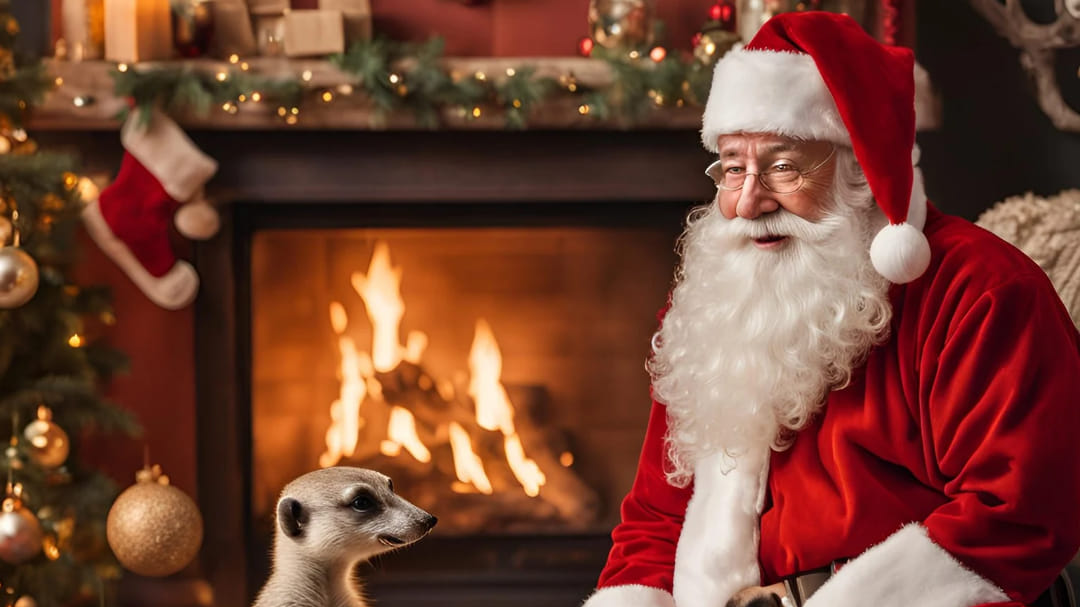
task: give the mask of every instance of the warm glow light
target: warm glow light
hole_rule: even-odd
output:
[[[334,301],[336,302],[331,302],[329,311],[330,313],[331,325],[335,333],[336,334],[341,335],[347,327],[348,320],[346,311],[341,303]]]
[[[467,432],[457,422],[450,422],[449,427],[449,437],[454,461],[455,473],[463,483],[471,483],[477,490],[486,495],[492,494],[493,490],[489,480],[484,470],[481,458],[474,452]]]
[[[321,96],[322,101],[326,103],[330,103],[333,99],[333,95],[331,91],[324,91]]]
[[[83,341],[82,337],[78,334],[74,332],[69,338],[68,342],[70,346],[74,348],[78,348],[83,345]]]
[[[500,381],[502,359],[501,354],[490,327],[484,319],[479,319],[476,324],[474,339],[469,355],[468,364],[471,376],[468,392],[475,402],[477,423],[483,428],[489,430],[500,430],[506,435],[514,434],[513,409],[508,397]]]
[[[319,464],[323,467],[333,466],[340,461],[343,456],[351,456],[355,451],[363,421],[360,415],[360,407],[368,391],[363,357],[350,337],[343,335],[349,321],[343,305],[338,302],[331,302],[329,310],[331,324],[338,337],[339,350],[341,357],[341,385],[338,399],[331,404],[331,424],[326,433],[325,440],[327,449],[320,457]]]
[[[313,79],[313,74],[311,70],[304,70],[301,75],[301,79],[307,82]]]
[[[228,75],[226,72],[220,71],[222,72],[217,72],[216,77],[217,81],[223,82],[228,79]]]
[[[418,462],[427,463],[431,461],[431,453],[419,438],[416,429],[414,416],[407,410],[396,405],[391,411],[388,427],[388,439],[379,446],[385,455],[396,455],[396,453],[387,453],[385,449],[386,443],[392,443],[406,449]]]
[[[574,457],[572,453],[568,451],[566,451],[560,454],[559,461],[562,466],[567,468],[573,465],[574,461]]]
[[[117,70],[120,72],[124,72],[128,71],[129,67],[126,63],[121,63],[117,65]]]
[[[481,116],[482,112],[481,108],[478,106],[474,106],[471,112],[471,113],[474,118],[478,118]]]
[[[504,445],[508,463],[515,476],[522,485],[525,493],[531,497],[537,496],[542,485],[546,483],[546,478],[536,462],[526,457],[519,436],[515,434],[504,438]]]
[[[509,77],[514,77],[517,71],[513,68],[507,68],[506,71],[506,75]]]
[[[262,97],[260,92],[256,91],[251,94],[251,100],[254,102],[259,102],[261,101]]]
[[[235,64],[239,62],[239,55],[234,53],[230,55],[228,59],[230,63],[231,63]]]
[[[355,271],[351,277],[351,285],[364,301],[373,330],[372,356],[375,370],[383,372],[392,370],[401,359],[399,340],[399,325],[404,312],[404,303],[400,295],[401,268],[391,267],[388,244],[380,240],[376,244],[366,275]]]
[[[546,478],[535,462],[526,456],[514,425],[514,411],[513,406],[500,380],[502,359],[500,350],[489,325],[484,319],[478,319],[468,362],[471,376],[468,391],[475,403],[477,423],[486,430],[500,430],[504,435],[504,444],[508,463],[515,477],[530,497],[538,495],[540,487],[546,482]]]

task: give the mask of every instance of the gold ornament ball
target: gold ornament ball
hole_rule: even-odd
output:
[[[589,0],[588,19],[591,36],[596,43],[607,48],[625,47],[630,48],[651,46],[655,34],[653,29],[655,10],[655,0]]]
[[[30,300],[37,291],[39,276],[37,265],[33,258],[19,247],[2,247],[0,251],[0,307],[9,309],[18,307]]]
[[[32,512],[19,504],[9,511],[0,512],[0,559],[10,564],[18,565],[31,559],[41,552],[43,544],[43,531],[40,523]]]
[[[31,459],[40,466],[44,468],[56,468],[65,462],[69,454],[70,448],[70,441],[68,435],[61,427],[39,413],[39,418],[27,425],[23,434],[28,446],[27,451]]]
[[[141,480],[127,489],[117,499],[110,510],[107,519],[106,536],[109,545],[122,565],[136,574],[155,577],[173,574],[188,565],[196,555],[201,545],[203,530],[202,518],[194,502],[182,491],[155,478]]]
[[[16,600],[13,607],[37,607],[37,603],[36,600],[28,595],[25,595]]]

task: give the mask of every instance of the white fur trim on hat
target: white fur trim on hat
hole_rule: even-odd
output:
[[[585,602],[581,607],[676,607],[672,595],[663,590],[642,585],[633,584],[608,587],[597,590]]]
[[[909,524],[846,564],[832,577],[805,603],[805,607],[862,607],[870,605],[877,607],[963,607],[1009,601],[1008,596],[992,582],[965,567],[949,553],[930,539],[925,528],[917,524]]]
[[[768,132],[806,140],[828,141],[850,146],[850,137],[833,99],[812,58],[807,54],[759,50],[740,49],[728,52],[716,65],[709,95],[703,116],[702,141],[705,148],[717,152],[717,138],[724,134],[742,132]]]

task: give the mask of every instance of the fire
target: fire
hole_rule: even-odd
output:
[[[500,380],[502,365],[501,353],[490,327],[485,320],[479,319],[476,324],[475,336],[469,358],[469,367],[471,375],[469,394],[475,401],[477,423],[487,430],[501,430],[505,436],[504,445],[508,462],[515,477],[529,496],[539,495],[539,489],[547,480],[534,461],[526,457],[514,425],[514,409]]]
[[[389,249],[385,242],[380,241],[376,244],[367,275],[355,271],[351,277],[351,285],[364,301],[368,315],[373,327],[373,338],[372,357],[376,371],[384,372],[392,370],[401,359],[399,339],[399,325],[405,309],[399,290],[402,273],[400,267],[394,268],[390,265]]]
[[[380,449],[384,455],[397,456],[403,446],[418,462],[427,463],[431,461],[431,453],[417,435],[414,416],[405,408],[394,406],[392,410],[388,424],[388,439],[381,442]]]
[[[383,402],[383,386],[374,375],[393,371],[402,361],[418,365],[428,345],[428,335],[418,331],[409,332],[405,347],[400,344],[400,324],[406,307],[400,294],[401,268],[391,266],[388,246],[382,241],[376,243],[367,274],[353,272],[350,283],[364,302],[373,331],[371,355],[358,350],[353,340],[345,334],[349,321],[344,307],[339,301],[330,304],[330,322],[339,340],[341,386],[339,397],[331,405],[331,425],[326,434],[326,451],[320,458],[320,465],[327,468],[356,453],[360,431],[365,423],[359,411],[365,398],[377,403]],[[469,374],[468,393],[475,405],[476,425],[485,430],[502,433],[507,465],[528,496],[536,497],[547,480],[536,462],[528,457],[515,426],[515,410],[501,381],[502,356],[491,328],[485,320],[478,319],[468,360]],[[449,442],[457,481],[451,485],[454,491],[476,491],[490,496],[494,490],[483,459],[475,450],[469,432],[458,421],[450,421],[434,434]],[[432,453],[420,438],[414,413],[397,405],[391,407],[384,440],[378,444],[379,452],[388,457],[398,457],[403,449],[420,463],[431,463]],[[436,382],[425,375],[417,381],[422,390],[434,388],[448,403],[455,395],[453,383],[445,380]]]
[[[457,422],[450,422],[449,427],[450,442],[454,459],[455,474],[462,483],[472,483],[482,494],[489,495],[493,493],[493,489],[484,469],[482,459],[474,452],[468,433]]]
[[[347,315],[343,306],[338,302],[332,302],[330,308],[331,325],[338,336],[339,351],[341,356],[341,385],[338,399],[331,404],[331,425],[326,434],[326,442],[327,450],[320,457],[320,466],[325,467],[333,466],[344,456],[354,455],[363,421],[360,415],[360,407],[367,393],[366,380],[361,374],[362,358],[352,338],[343,335],[348,323]]]

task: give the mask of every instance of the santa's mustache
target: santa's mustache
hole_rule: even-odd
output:
[[[723,233],[731,238],[748,241],[759,239],[786,237],[813,243],[825,242],[833,233],[839,218],[832,215],[827,215],[817,222],[811,222],[787,210],[782,208],[753,219],[738,217],[728,220],[717,214],[723,226]]]

